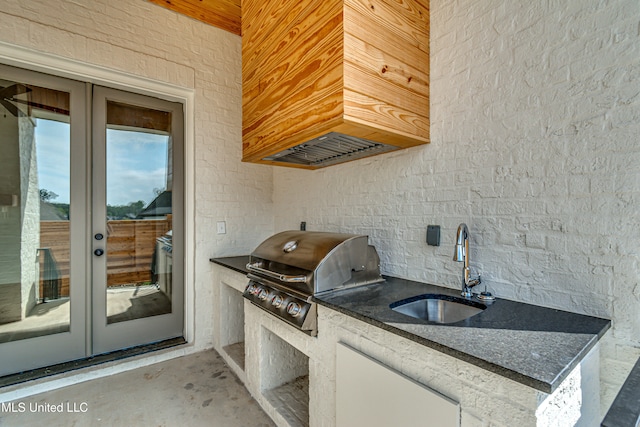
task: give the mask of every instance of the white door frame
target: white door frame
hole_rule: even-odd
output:
[[[67,78],[151,96],[184,104],[184,231],[185,235],[184,254],[184,281],[185,308],[184,318],[185,332],[184,339],[192,344],[195,337],[195,239],[195,225],[193,219],[195,215],[195,93],[194,89],[180,86],[135,75],[120,71],[18,46],[0,41],[0,63]],[[90,303],[90,295],[87,295],[87,303]]]

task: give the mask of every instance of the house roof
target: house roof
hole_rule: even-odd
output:
[[[154,217],[165,216],[172,213],[172,191],[165,191],[161,193],[140,212],[137,217],[138,218]]]

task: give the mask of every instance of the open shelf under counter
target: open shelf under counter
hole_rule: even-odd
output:
[[[214,290],[215,300],[215,306],[214,315],[215,329],[214,345],[225,361],[239,378],[246,383],[245,364],[244,298],[242,294],[248,283],[245,273],[236,269],[224,268],[217,265],[214,268],[215,286]]]
[[[272,389],[263,392],[264,397],[287,422],[292,427],[309,427],[309,375],[304,375]]]
[[[227,355],[237,364],[239,368],[243,371],[245,370],[245,345],[244,341],[243,341],[227,345],[222,348],[223,352]]]
[[[266,328],[262,328],[260,334],[262,344],[260,350],[261,365],[259,370],[261,394],[266,401],[281,418],[276,424],[291,427],[309,427],[309,357],[274,332]]]

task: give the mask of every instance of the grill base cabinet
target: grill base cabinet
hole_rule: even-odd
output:
[[[354,398],[370,397],[367,393],[377,395],[381,400],[375,404],[375,409],[392,412],[407,403],[397,390],[391,397],[385,396],[392,381],[415,397],[419,395],[438,407],[432,411],[420,406],[415,417],[426,425],[449,425],[434,422],[433,413],[450,411],[450,423],[464,427],[474,427],[482,425],[527,426],[569,426],[590,427],[599,425],[599,344],[595,345],[552,394],[548,394],[398,335],[318,304],[318,336],[312,337],[244,299],[240,304],[236,298],[249,281],[243,274],[214,265],[214,345],[270,418],[280,427],[342,427],[344,405],[351,405]],[[368,383],[352,392],[342,386],[353,379],[366,375]],[[243,348],[244,370],[230,353],[229,346]],[[372,425],[365,416],[361,422],[347,417],[349,426]],[[353,366],[355,360],[361,372],[349,372],[343,377],[345,367]],[[394,422],[390,425],[412,425]]]

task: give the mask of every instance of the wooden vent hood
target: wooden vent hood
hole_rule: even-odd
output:
[[[242,0],[243,145],[243,161],[313,169],[429,142],[429,17],[428,0]]]

